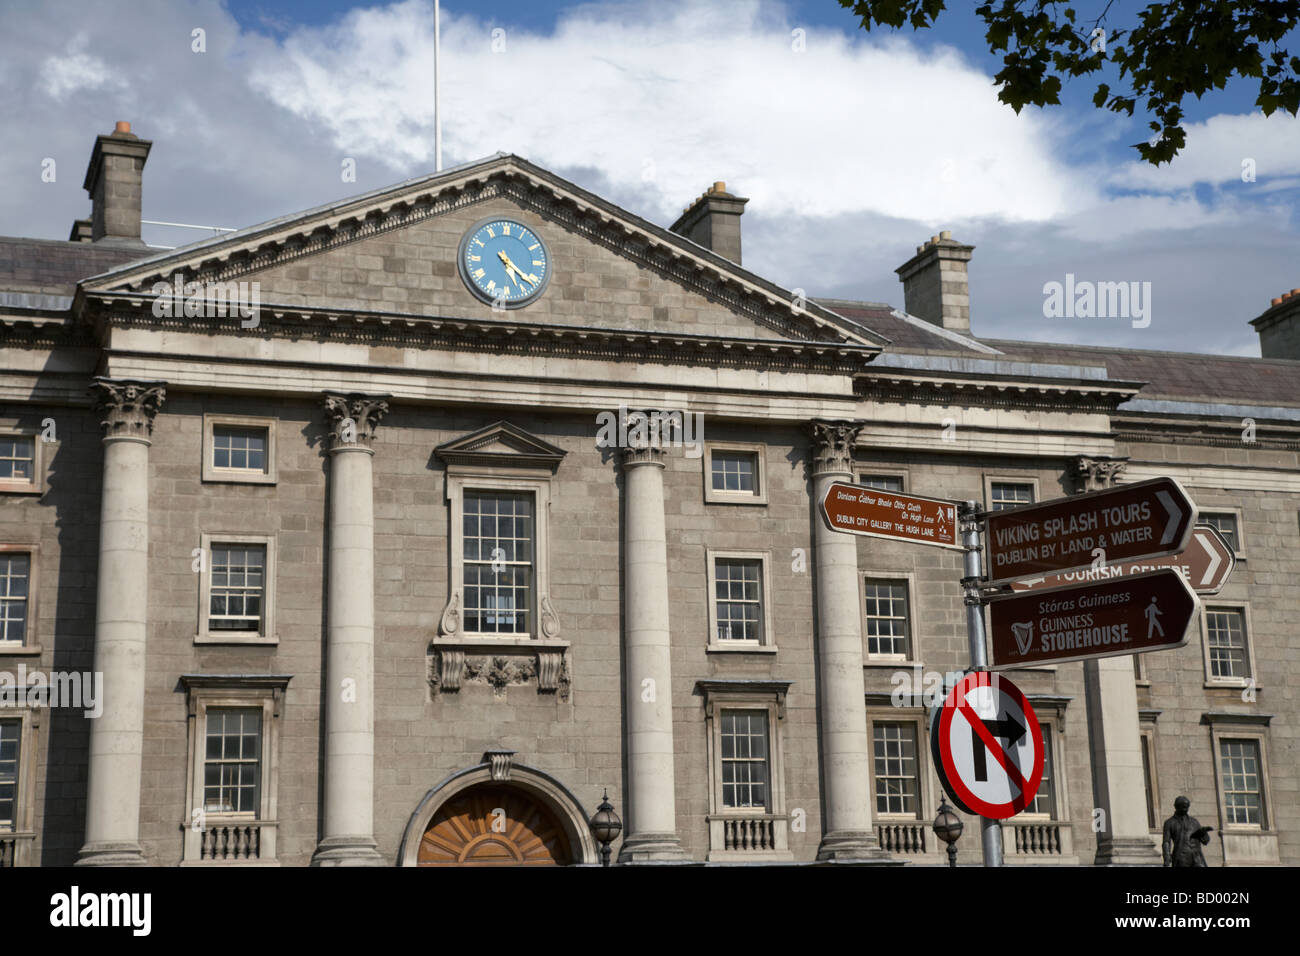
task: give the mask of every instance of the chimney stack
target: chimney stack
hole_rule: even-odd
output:
[[[117,245],[144,246],[141,236],[142,172],[152,145],[151,141],[142,140],[130,132],[129,122],[118,121],[112,134],[98,135],[83,184],[93,203],[88,236],[91,241]],[[85,240],[86,231],[80,219],[74,224],[71,238]]]
[[[1292,289],[1279,297],[1273,298],[1268,309],[1251,323],[1259,335],[1262,358],[1300,360],[1300,289]]]
[[[954,241],[949,231],[943,231],[918,248],[915,255],[896,271],[904,285],[905,312],[954,332],[970,335],[969,293],[967,264],[975,247]]]
[[[682,215],[669,229],[711,250],[719,255],[739,265],[741,261],[741,242],[740,219],[748,199],[735,196],[727,192],[725,182],[718,181],[684,210]]]

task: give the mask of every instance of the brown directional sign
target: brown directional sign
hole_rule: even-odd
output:
[[[832,529],[852,534],[902,540],[960,549],[956,505],[950,501],[905,494],[845,483],[836,482],[830,485],[821,503],[823,515]]]
[[[1188,641],[1188,629],[1201,604],[1181,572],[1170,568],[1089,584],[1030,591],[989,599],[990,666],[993,670],[1162,650],[1182,646]]]
[[[1002,584],[1017,579],[1090,567],[1097,558],[1108,564],[1179,554],[1187,547],[1196,518],[1196,507],[1173,478],[1159,478],[1033,505],[990,513],[986,517],[987,574],[990,584]]]
[[[1131,575],[1166,567],[1171,567],[1181,571],[1198,594],[1217,594],[1227,581],[1235,566],[1235,552],[1217,529],[1209,525],[1196,525],[1188,548],[1180,554],[1128,563],[1110,564],[1101,567],[1048,575],[1043,577],[1012,582],[1010,586],[1014,591],[1040,590],[1045,588],[1087,583]]]

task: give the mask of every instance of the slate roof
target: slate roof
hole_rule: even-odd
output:
[[[72,296],[80,280],[156,252],[144,246],[136,247],[115,246],[97,243],[0,237],[0,292],[30,293],[61,296]]]
[[[1300,407],[1300,361],[1161,351],[1154,351],[997,340],[984,340],[1009,357],[1038,362],[1055,362],[1083,365],[1105,365],[1110,378],[1148,383],[1139,394],[1140,399],[1223,404]]]

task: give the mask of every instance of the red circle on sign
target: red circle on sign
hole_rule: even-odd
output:
[[[940,751],[947,780],[963,803],[980,816],[991,819],[1006,819],[1024,810],[1036,794],[1041,781],[1044,764],[1044,746],[1041,727],[1031,706],[1021,691],[1006,678],[987,672],[974,672],[955,685],[945,701],[940,717],[939,733]],[[964,703],[967,692],[979,686],[990,686],[1009,697],[1020,709],[1025,719],[1026,732],[1032,735],[1036,748],[1033,769],[1019,795],[1007,803],[989,803],[972,792],[960,775],[952,755],[951,728],[953,717]]]

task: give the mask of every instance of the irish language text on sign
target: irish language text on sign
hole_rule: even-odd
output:
[[[1196,507],[1174,479],[1161,478],[1033,505],[991,513],[987,518],[988,583],[1003,583],[1020,578],[1118,562],[1177,554],[1188,546],[1196,516]]]
[[[830,527],[835,530],[854,534],[910,541],[952,548],[960,548],[956,509],[952,502],[837,482],[830,485],[822,503],[823,513]]]
[[[1024,592],[1008,597],[995,597],[989,601],[989,640],[991,668],[998,669],[1148,652],[1184,646],[1188,639],[1188,629],[1201,603],[1179,569],[1168,568],[1097,583]]]

